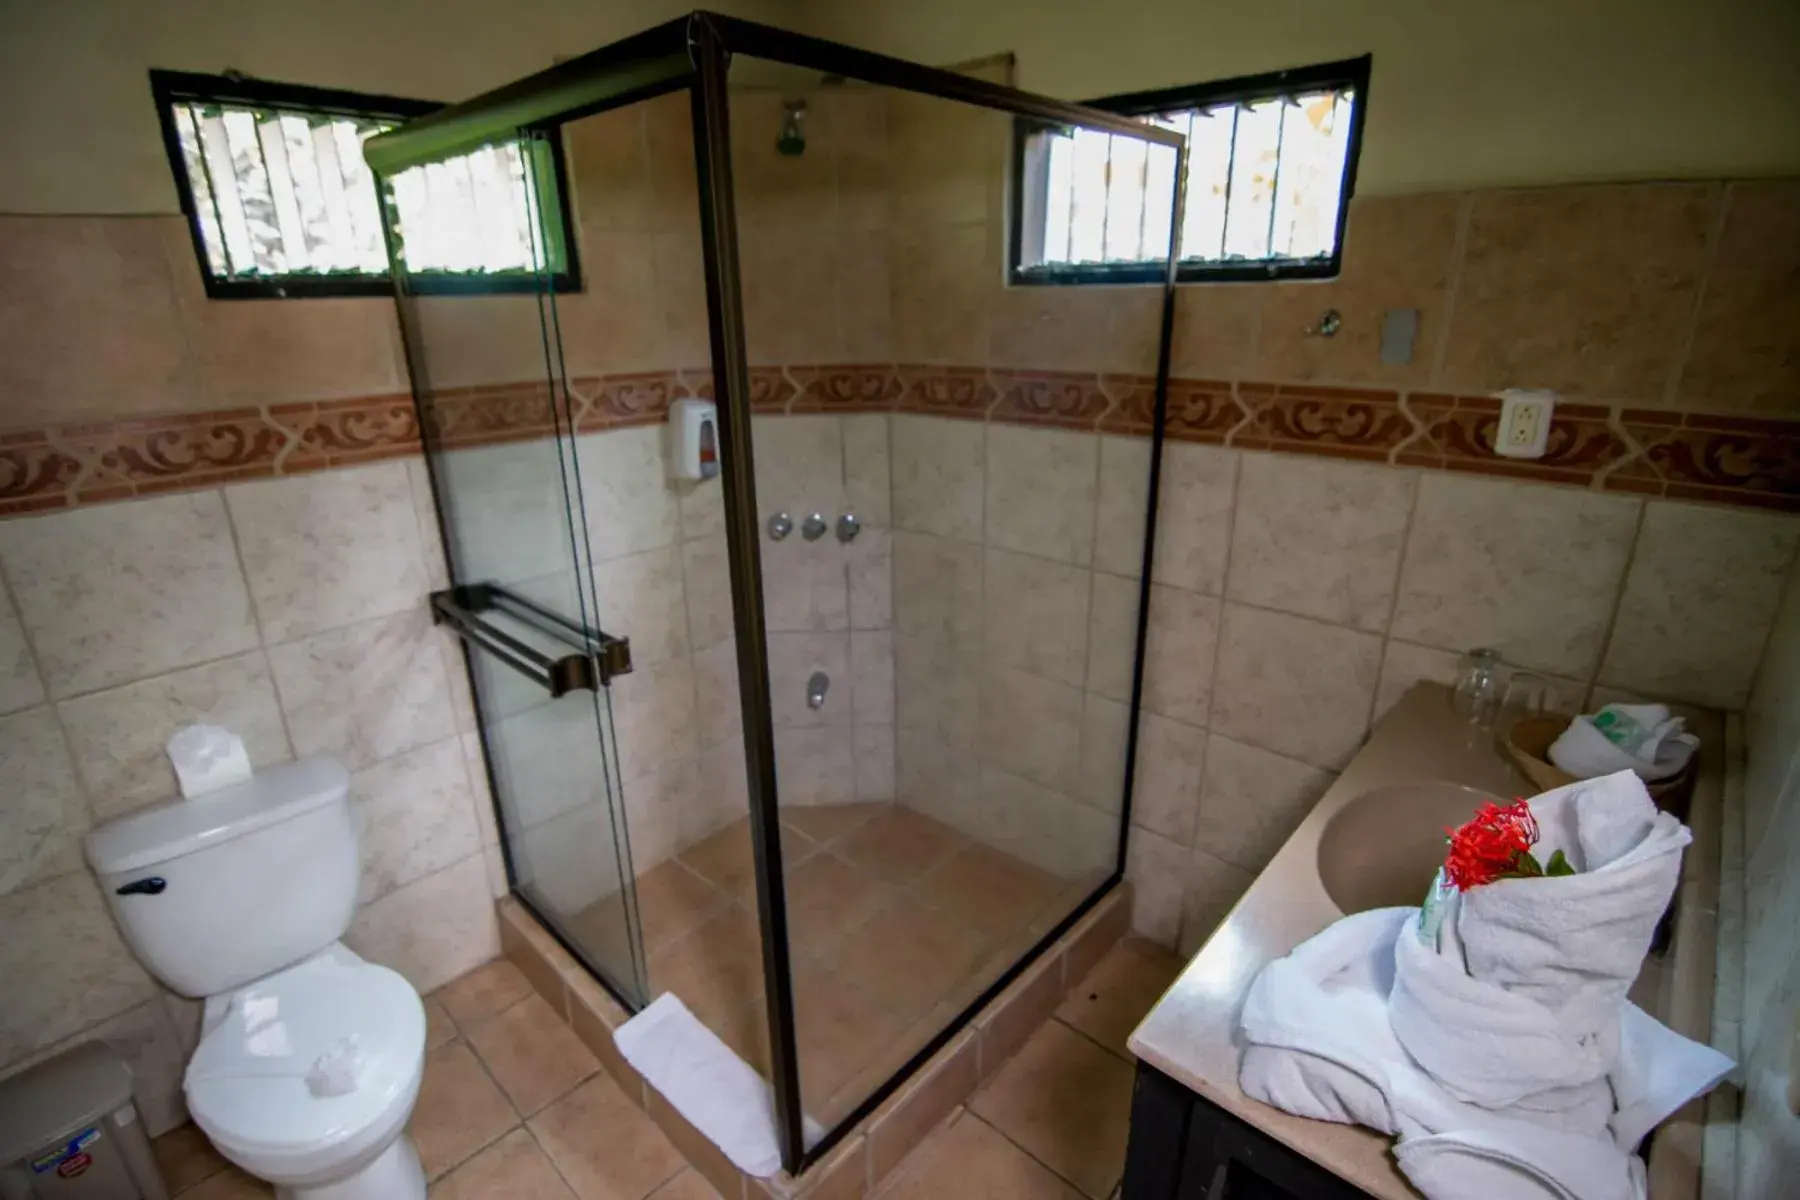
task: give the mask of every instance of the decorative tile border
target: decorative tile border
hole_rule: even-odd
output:
[[[1171,379],[1166,434],[1172,440],[1485,474],[1619,492],[1800,512],[1800,422],[1574,403],[1557,406],[1545,458],[1510,460],[1493,453],[1500,405],[1493,397],[1238,381]],[[337,467],[421,452],[421,434],[410,395],[385,395],[0,433],[0,517]],[[752,411],[763,414],[894,412],[1136,436],[1151,433],[1156,381],[1145,376],[1033,371],[921,364],[820,364],[751,368]],[[674,398],[712,395],[710,370],[689,369],[576,378],[565,393],[542,382],[443,389],[432,411],[428,439],[449,449],[550,437],[560,428],[584,433],[660,424]]]

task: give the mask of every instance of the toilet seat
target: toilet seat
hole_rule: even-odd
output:
[[[223,1012],[202,1039],[186,1071],[185,1092],[194,1119],[224,1153],[243,1164],[257,1163],[266,1178],[279,1182],[339,1166],[350,1167],[366,1149],[388,1141],[416,1097],[423,1061],[425,1018],[420,996],[398,973],[356,958],[339,946],[232,993]]]

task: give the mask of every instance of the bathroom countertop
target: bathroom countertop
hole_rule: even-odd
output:
[[[1321,883],[1316,860],[1321,833],[1334,814],[1372,788],[1395,783],[1447,780],[1509,799],[1539,791],[1495,749],[1491,733],[1475,731],[1450,712],[1448,687],[1419,683],[1378,723],[1370,738],[1128,1040],[1138,1058],[1377,1198],[1414,1200],[1418,1195],[1397,1169],[1387,1137],[1366,1129],[1297,1117],[1248,1098],[1238,1087],[1239,1048],[1234,1035],[1241,1000],[1261,968],[1342,917]],[[1650,962],[1632,993],[1633,1000],[1682,1034],[1705,1042],[1710,1034],[1718,863],[1718,824],[1724,772],[1724,728],[1717,713],[1680,709],[1703,743],[1700,773],[1689,818],[1695,841],[1685,856],[1674,939],[1667,956]],[[1657,1200],[1681,1200],[1698,1194],[1702,1101],[1695,1101],[1661,1126],[1650,1159],[1651,1195]]]

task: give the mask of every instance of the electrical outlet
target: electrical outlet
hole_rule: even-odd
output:
[[[1495,442],[1495,453],[1506,457],[1526,459],[1539,459],[1546,453],[1550,427],[1555,404],[1555,393],[1545,390],[1510,389],[1499,393],[1502,406]]]

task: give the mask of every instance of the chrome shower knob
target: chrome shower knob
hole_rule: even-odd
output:
[[[792,532],[794,525],[792,518],[787,512],[783,511],[770,516],[766,527],[772,540],[779,541],[783,540]]]
[[[813,512],[806,517],[801,527],[801,532],[804,539],[809,542],[817,541],[826,533],[828,526],[826,521],[821,513]]]
[[[861,530],[860,519],[853,513],[844,513],[838,520],[836,528],[836,535],[839,541],[847,544],[853,541]]]

